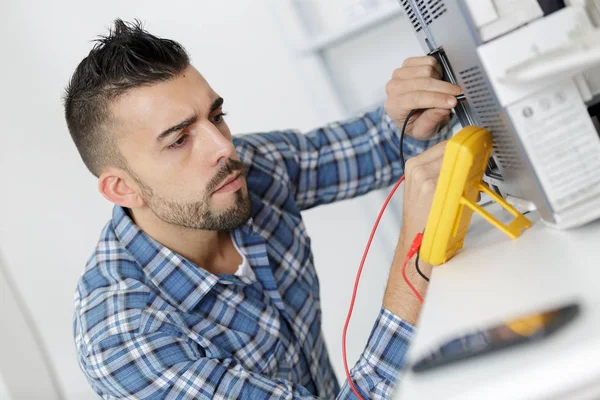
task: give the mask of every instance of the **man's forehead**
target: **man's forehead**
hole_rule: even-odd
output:
[[[142,131],[146,133],[160,133],[161,129],[188,117],[192,114],[197,114],[201,116],[208,113],[213,102],[219,97],[204,78],[191,64],[179,75],[169,80],[131,89],[110,103],[110,109],[115,125],[124,128],[129,132],[134,131]]]

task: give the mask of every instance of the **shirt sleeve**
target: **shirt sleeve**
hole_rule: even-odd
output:
[[[248,143],[258,152],[275,163],[284,173],[283,179],[287,179],[294,194],[296,203],[300,209],[307,209],[315,206],[362,195],[372,190],[388,186],[400,178],[403,173],[399,155],[400,148],[399,137],[399,129],[382,107],[356,118],[342,122],[337,122],[304,134],[294,131],[278,131],[244,136],[242,140]],[[408,136],[404,137],[403,148],[405,159],[409,159],[437,143],[448,138],[451,131],[446,127],[430,140],[418,140]]]
[[[405,365],[406,353],[414,335],[415,328],[388,310],[382,307],[364,351],[359,360],[351,371],[351,376],[355,386],[364,399],[390,399],[402,369]],[[355,397],[349,384],[345,382],[340,392],[339,398],[347,399]]]
[[[134,333],[113,335],[96,344],[85,357],[84,371],[95,390],[102,398],[113,399],[260,399],[311,399],[315,398],[307,389],[297,384],[281,379],[275,379],[247,370],[239,363],[232,359],[206,358],[196,344],[168,332],[160,331],[146,334]],[[366,349],[352,372],[353,380],[366,399],[388,399],[404,360],[405,353],[414,328],[383,308],[373,330]],[[356,399],[346,381],[337,399]]]

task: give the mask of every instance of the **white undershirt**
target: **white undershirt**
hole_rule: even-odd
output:
[[[231,238],[235,248],[242,258],[242,263],[238,267],[237,271],[235,273],[236,276],[241,277],[245,277],[256,281],[256,277],[246,257],[242,252],[236,243],[234,239],[233,234],[231,234]]]

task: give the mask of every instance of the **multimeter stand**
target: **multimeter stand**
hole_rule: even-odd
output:
[[[531,226],[531,222],[515,208],[508,203],[500,196],[497,193],[490,189],[488,185],[482,182],[478,185],[478,190],[484,193],[503,207],[507,211],[516,218],[509,224],[505,224],[501,222],[482,207],[468,198],[463,197],[461,200],[462,203],[480,215],[490,223],[513,239],[519,237],[523,229],[525,229]]]
[[[513,239],[518,237],[524,229],[528,228],[533,224],[528,219],[494,192],[483,181],[483,177],[487,163],[492,152],[492,138],[490,132],[483,128],[474,126],[467,126],[450,139],[447,145],[435,194],[427,224],[425,230],[419,255],[422,260],[432,265],[438,265],[444,263],[455,255],[462,247],[466,236],[473,212],[477,212],[485,219]],[[503,223],[477,204],[477,198],[480,192],[484,192],[516,218],[508,224]]]

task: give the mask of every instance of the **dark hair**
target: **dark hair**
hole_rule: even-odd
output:
[[[144,30],[141,21],[127,22],[117,19],[107,35],[99,37],[87,57],[82,60],[76,69],[65,91],[64,99],[65,117],[69,131],[83,161],[92,174],[98,177],[106,165],[127,167],[115,144],[115,139],[110,131],[109,103],[130,89],[167,80],[181,73],[190,63],[189,57],[184,48],[177,42],[157,37]]]

